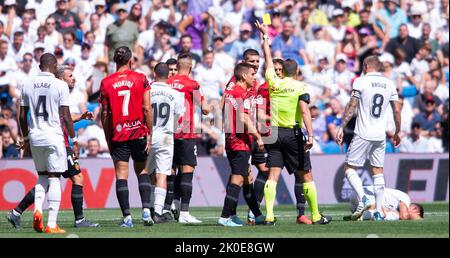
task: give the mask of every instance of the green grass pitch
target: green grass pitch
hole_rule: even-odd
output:
[[[151,227],[144,227],[140,220],[140,209],[132,209],[134,228],[121,228],[117,226],[120,220],[121,214],[119,209],[95,209],[86,210],[85,214],[88,219],[101,224],[101,228],[78,229],[73,227],[73,212],[69,210],[61,210],[58,217],[58,224],[68,232],[62,235],[47,235],[34,232],[31,225],[32,213],[28,210],[22,217],[22,223],[23,229],[19,231],[12,228],[5,218],[6,211],[0,211],[0,238],[37,237],[67,237],[94,238],[98,237],[107,238],[125,238],[129,237],[140,238],[154,237],[163,238],[167,237],[182,238],[198,237],[203,238],[233,238],[237,237],[248,238],[294,238],[309,237],[320,238],[329,237],[333,238],[352,237],[364,238],[369,237],[391,238],[398,237],[424,237],[428,238],[437,237],[449,238],[449,202],[424,203],[425,217],[424,221],[388,221],[380,222],[364,221],[351,222],[343,221],[342,217],[349,214],[348,205],[344,204],[332,205],[322,205],[321,208],[325,214],[333,216],[333,221],[328,225],[299,225],[295,224],[296,213],[293,205],[275,206],[275,213],[278,218],[276,226],[246,226],[239,228],[227,228],[215,225],[222,208],[217,207],[211,208],[192,208],[191,213],[204,222],[199,225],[182,225],[174,222],[155,225]],[[242,220],[246,218],[246,206],[241,206],[237,211]]]

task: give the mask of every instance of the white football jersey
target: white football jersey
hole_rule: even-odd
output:
[[[153,111],[153,135],[164,134],[174,134],[174,123],[175,115],[180,116],[184,113],[184,96],[178,91],[173,89],[165,83],[157,82],[153,82],[151,85],[151,99]]]
[[[383,208],[387,211],[398,211],[401,202],[405,203],[406,206],[409,207],[411,203],[411,200],[409,196],[405,193],[397,189],[385,188],[384,193]],[[375,195],[374,193],[373,186],[365,186],[364,189],[365,194],[367,195],[369,199],[371,199],[372,203],[375,203],[375,198],[374,200]]]
[[[358,108],[358,112],[355,129],[355,133],[365,140],[376,141],[381,141],[385,139],[386,125],[387,123],[386,110],[391,101],[398,101],[398,96],[395,84],[390,80],[384,77],[379,73],[368,73],[365,75],[354,80],[353,89],[360,93],[360,99]]]
[[[30,122],[29,126],[30,130],[29,134],[30,138],[30,144],[34,146],[47,146],[52,145],[56,142],[64,141],[63,133],[59,111],[60,106],[70,106],[69,95],[69,89],[67,83],[56,78],[52,73],[44,72],[40,72],[35,76],[31,77],[28,81],[25,82],[21,92],[21,106],[28,106],[30,111]]]

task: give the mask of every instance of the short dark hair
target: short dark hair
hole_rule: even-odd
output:
[[[411,125],[411,130],[412,130],[416,128],[420,129],[421,127],[421,125],[417,122],[413,122]]]
[[[178,63],[176,59],[172,58],[169,58],[166,62],[167,65],[176,65]]]
[[[274,64],[279,64],[283,65],[284,60],[280,58],[274,58],[273,61]]]
[[[167,79],[169,75],[169,68],[167,64],[168,63],[160,62],[154,67],[154,71],[157,78],[163,79]]]
[[[242,80],[243,76],[243,74],[247,73],[249,69],[254,69],[254,67],[253,65],[242,62],[238,64],[237,64],[234,70],[234,75],[237,81],[238,81]]]
[[[184,34],[186,35],[182,35],[180,39],[180,43],[184,38],[189,38],[192,42],[192,36],[188,34]]]
[[[44,53],[40,58],[40,64],[39,66],[41,70],[45,70],[52,66],[57,64],[57,60],[55,56],[53,54],[49,53]]]
[[[259,57],[259,52],[257,50],[253,49],[248,49],[246,50],[245,50],[243,54],[244,60],[247,59],[248,56],[258,55]]]
[[[132,53],[130,49],[126,46],[117,47],[114,53],[114,57],[113,59],[116,64],[120,66],[123,65],[127,64],[132,57]]]
[[[283,62],[283,72],[284,76],[288,77],[292,77],[296,76],[298,67],[298,65],[296,61],[291,59],[288,59]]]
[[[418,207],[419,211],[419,216],[422,218],[424,218],[424,210],[423,206],[417,203],[411,203],[411,205],[416,205]]]
[[[16,31],[15,31],[13,35],[13,37],[15,37],[24,36],[24,32],[20,30]]]

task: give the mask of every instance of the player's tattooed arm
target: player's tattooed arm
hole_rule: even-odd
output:
[[[19,121],[21,132],[23,138],[27,138],[28,136],[28,131],[27,116],[29,109],[29,107],[27,106],[21,106],[20,109]]]
[[[340,145],[343,143],[343,134],[344,136],[343,130],[354,115],[357,109],[357,107],[359,103],[360,96],[360,92],[356,90],[352,90],[351,98],[345,109],[344,116],[342,120],[341,126],[338,130],[335,139],[337,144]]]

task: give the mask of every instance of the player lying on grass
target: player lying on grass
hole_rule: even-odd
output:
[[[66,128],[63,129],[67,155],[67,161],[68,169],[61,175],[65,178],[69,178],[72,183],[71,200],[75,218],[74,227],[98,227],[99,223],[93,223],[86,219],[83,214],[83,178],[78,161],[75,157],[68,140],[69,136]],[[21,229],[21,216],[24,211],[34,203],[35,195],[35,188],[32,188],[27,194],[13,210],[9,211],[6,217],[11,224],[17,229]],[[58,66],[56,73],[56,78],[65,81],[69,87],[69,91],[73,90],[75,86],[75,79],[69,66]],[[74,123],[84,119],[92,120],[93,116],[91,112],[86,112],[80,115],[71,114]]]
[[[382,207],[383,215],[385,220],[418,220],[423,219],[424,215],[424,211],[423,207],[419,204],[415,203],[411,203],[411,200],[408,194],[399,190],[386,188],[384,190],[384,197],[382,203]],[[360,218],[360,220],[374,220],[374,213],[376,212],[375,203],[375,195],[373,186],[365,186],[364,189],[365,196],[368,198],[371,205],[369,209],[363,212],[363,214]],[[351,212],[354,212],[357,208],[359,201],[358,197],[355,191],[350,196]],[[351,220],[351,215],[344,217],[344,220]]]

